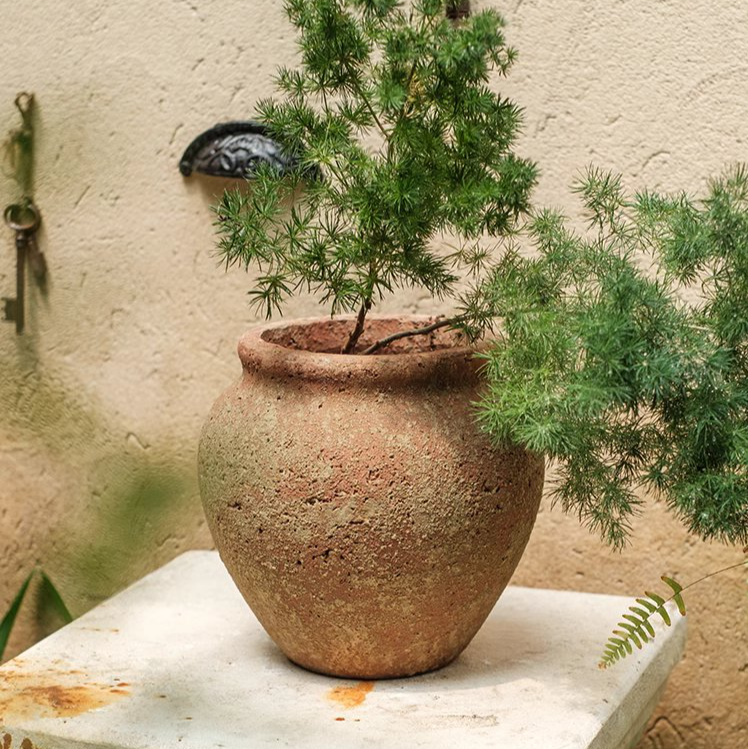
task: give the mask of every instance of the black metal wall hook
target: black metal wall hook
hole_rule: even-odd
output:
[[[234,121],[218,124],[196,137],[184,152],[179,164],[180,173],[188,177],[193,171],[212,176],[228,178],[250,178],[261,163],[269,164],[279,171],[284,172],[292,170],[296,165],[296,160],[284,153],[281,145],[267,135],[267,128],[258,121]]]

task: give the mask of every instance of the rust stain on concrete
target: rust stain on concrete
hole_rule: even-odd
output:
[[[114,680],[110,683],[101,683],[93,681],[83,681],[80,677],[80,672],[65,670],[49,670],[41,672],[3,668],[3,680],[0,683],[0,719],[39,717],[73,717],[114,702],[131,693]],[[7,734],[3,739],[3,749],[8,749],[7,743],[10,738]]]
[[[343,687],[336,687],[330,690],[327,695],[330,700],[336,702],[346,708],[351,708],[359,706],[365,701],[367,694],[373,690],[374,686],[374,682],[370,681],[362,681],[353,686]]]
[[[9,733],[5,733],[3,737],[2,749],[12,749],[13,738]],[[20,745],[20,749],[40,749],[27,737],[21,741]]]

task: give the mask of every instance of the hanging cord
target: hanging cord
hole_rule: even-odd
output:
[[[12,177],[17,183],[21,191],[23,203],[28,203],[32,201],[33,183],[34,141],[33,117],[34,95],[23,92],[17,95],[14,102],[21,115],[21,126],[9,132],[9,134],[4,146],[6,160],[12,172]]]

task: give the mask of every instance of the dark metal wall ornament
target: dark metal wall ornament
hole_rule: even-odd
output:
[[[15,233],[16,265],[16,297],[2,297],[4,321],[15,323],[16,333],[21,336],[25,328],[26,266],[30,265],[35,281],[43,293],[46,289],[47,269],[45,257],[37,245],[36,237],[41,221],[41,212],[33,201],[34,133],[33,112],[35,95],[25,92],[18,94],[14,102],[21,115],[22,126],[11,131],[5,145],[7,159],[13,170],[13,174],[22,194],[20,201],[7,206],[2,214],[5,224]]]
[[[296,167],[296,160],[283,153],[282,146],[267,135],[267,128],[260,123],[253,121],[235,121],[218,124],[196,137],[184,152],[179,164],[180,173],[188,177],[193,171],[212,176],[227,178],[251,178],[259,165],[265,163],[284,173]]]
[[[3,297],[5,321],[15,323],[17,335],[22,335],[25,325],[25,270],[28,259],[37,282],[43,288],[46,278],[46,262],[36,243],[36,233],[41,222],[40,212],[33,202],[28,202],[10,205],[5,209],[3,217],[7,226],[15,232],[16,262],[16,294],[15,298]]]

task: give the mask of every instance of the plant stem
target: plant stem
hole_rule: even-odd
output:
[[[366,107],[373,119],[384,139],[385,143],[389,143],[391,137],[380,121],[368,97],[358,82],[352,74],[350,66],[348,66],[348,70],[351,74],[352,78],[351,88],[355,94],[359,97]]]
[[[682,587],[682,592],[709,578],[727,571],[744,565],[748,565],[748,559],[741,560],[741,562],[727,566],[715,571],[709,573]],[[674,594],[665,600],[668,602],[674,598],[676,594]]]
[[[341,351],[342,354],[351,354],[355,349],[355,347],[364,329],[365,321],[366,316],[371,307],[371,299],[365,299],[359,311],[355,326],[349,337],[347,342]]]
[[[455,317],[438,320],[429,325],[419,328],[398,332],[377,341],[360,353],[366,355],[371,354],[397,340],[418,335],[428,334],[436,330],[453,324],[460,320],[460,317]]]

